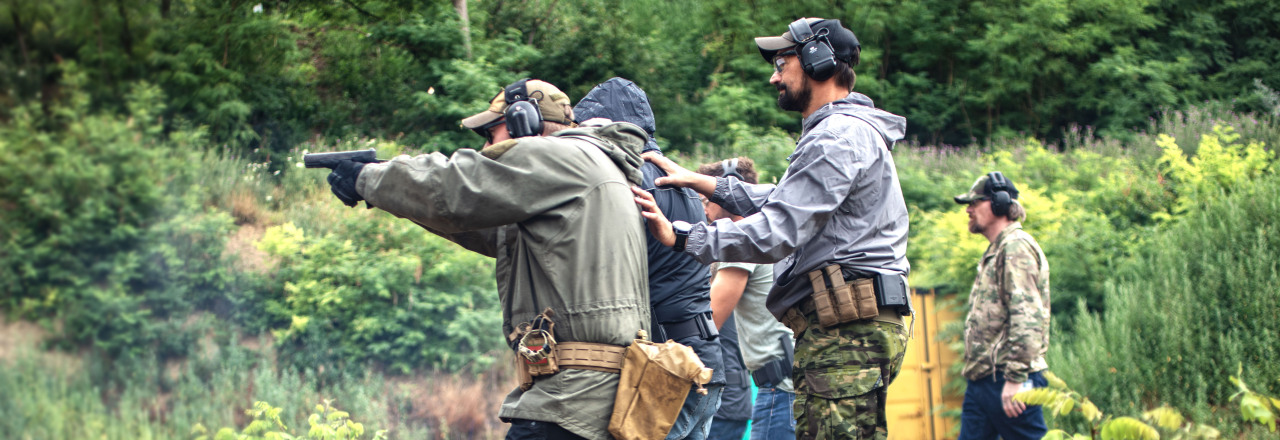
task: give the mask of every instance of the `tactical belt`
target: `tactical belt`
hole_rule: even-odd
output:
[[[791,334],[782,334],[779,338],[781,344],[784,350],[784,357],[775,360],[752,372],[752,378],[757,387],[762,388],[772,388],[782,384],[784,380],[791,377],[793,371],[794,351],[794,345]]]
[[[554,346],[556,359],[562,368],[568,368],[592,370],[616,374],[620,373],[625,355],[626,347],[607,344],[580,342],[561,342]]]
[[[905,325],[899,307],[878,307],[880,313],[875,317],[870,320],[896,324],[901,325]],[[806,296],[800,303],[795,306],[796,310],[805,315],[811,315],[816,313],[816,308],[813,300]]]
[[[678,340],[693,336],[697,336],[701,339],[706,340],[715,340],[719,335],[710,312],[705,312],[690,319],[682,321],[661,323],[655,326],[655,332],[661,332],[656,335],[655,341]]]
[[[744,370],[728,370],[726,373],[726,380],[728,388],[749,388],[750,384],[748,377],[750,375]]]

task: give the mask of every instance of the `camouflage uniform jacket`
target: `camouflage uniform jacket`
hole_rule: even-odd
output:
[[[640,182],[640,151],[648,138],[642,129],[626,122],[601,127],[564,130],[553,136],[523,138],[497,143],[483,150],[460,149],[449,158],[439,153],[398,157],[388,162],[366,165],[357,182],[357,191],[373,206],[410,220],[468,249],[496,259],[497,288],[502,308],[503,335],[512,335],[515,327],[531,320],[546,308],[554,309],[556,341],[629,345],[641,328],[647,329],[650,323],[645,230],[630,187]],[[514,389],[504,400],[498,417],[552,422],[588,440],[610,439],[607,427],[620,378],[616,373],[567,368],[557,374],[537,379],[529,390]]]
[[[1016,221],[1001,232],[983,255],[969,299],[970,309],[965,328],[965,362],[963,374],[967,379],[976,380],[994,375],[997,370],[1002,370],[1009,382],[1024,382],[1029,374],[1049,368],[1045,359],[1049,343],[1050,307],[1049,265],[1038,243]]]

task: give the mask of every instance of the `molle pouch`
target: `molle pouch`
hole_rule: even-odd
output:
[[[808,327],[808,323],[803,314],[793,307],[787,310],[784,315],[782,321],[783,324],[790,329],[798,339]]]
[[[705,367],[692,348],[673,341],[657,343],[637,338],[626,350],[613,410],[608,427],[610,434],[618,440],[648,440],[665,438],[678,418],[681,409],[693,385],[702,395],[708,393],[703,386],[711,380],[712,370]]]
[[[852,290],[854,306],[858,311],[858,319],[868,319],[877,317],[880,313],[877,304],[877,298],[875,293],[874,284],[871,279],[860,279],[852,285]]]
[[[822,270],[816,270],[808,273],[813,289],[812,299],[815,307],[815,314],[817,315],[820,325],[824,327],[829,327],[839,323],[839,317],[836,310],[836,305],[832,297],[832,293],[831,289],[827,288],[824,278],[824,274]]]
[[[558,373],[560,369],[556,359],[554,347],[556,342],[550,332],[542,329],[533,329],[522,336],[518,347],[518,359],[524,363],[525,369],[530,376],[534,377],[550,375]]]
[[[863,312],[859,307],[855,293],[855,285],[846,284],[840,266],[836,265],[830,265],[823,269],[831,283],[831,295],[837,318],[837,323],[841,323],[866,318],[859,312]]]
[[[522,356],[518,354],[515,357],[516,368],[515,369],[517,373],[519,385],[522,391],[527,391],[532,388],[534,382],[533,377],[530,373]]]

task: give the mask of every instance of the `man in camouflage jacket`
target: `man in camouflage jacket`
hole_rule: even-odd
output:
[[[980,177],[966,194],[954,197],[957,203],[967,205],[970,232],[986,236],[991,244],[983,255],[970,295],[970,308],[965,327],[965,362],[963,374],[968,380],[962,413],[961,440],[980,439],[1039,439],[1047,432],[1040,406],[1027,406],[1011,397],[1018,392],[1047,384],[1041,373],[1048,367],[1045,358],[1049,343],[1050,305],[1049,265],[1036,239],[1023,230],[1020,221],[1026,212],[1017,200],[1018,191],[999,171]]]

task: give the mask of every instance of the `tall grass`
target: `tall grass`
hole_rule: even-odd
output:
[[[10,361],[0,364],[0,439],[189,439],[197,423],[212,432],[227,426],[238,431],[251,420],[243,411],[259,400],[283,408],[281,418],[294,434],[306,437],[307,419],[315,406],[327,398],[370,431],[387,428],[389,439],[474,439],[501,438],[506,427],[495,417],[502,398],[515,384],[507,362],[477,376],[427,372],[412,376],[386,376],[372,369],[360,375],[345,373],[332,382],[321,383],[315,371],[280,368],[272,364],[267,355],[233,343],[180,365],[129,366],[136,370],[124,380],[100,380],[88,369],[111,368],[106,359],[89,356],[83,368],[61,362],[29,346],[9,355]]]

